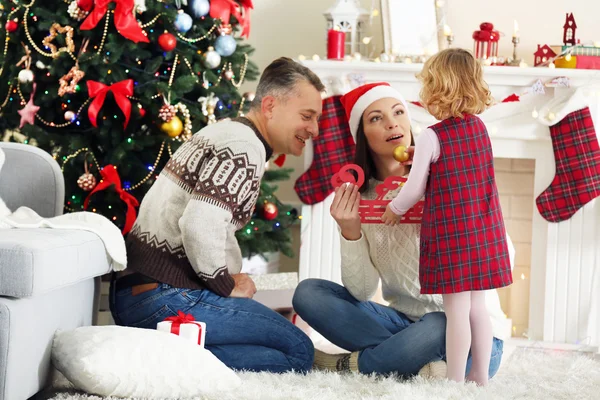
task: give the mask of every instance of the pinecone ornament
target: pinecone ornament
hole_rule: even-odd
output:
[[[164,104],[159,111],[159,116],[163,121],[168,122],[175,116],[177,111],[176,110],[175,106],[168,104]]]
[[[80,21],[86,18],[89,14],[89,12],[81,9],[77,4],[77,1],[72,1],[69,6],[68,9],[68,13],[70,17],[78,21]]]
[[[95,187],[97,183],[96,179],[92,173],[86,172],[78,178],[77,183],[80,188],[85,191],[91,191]]]

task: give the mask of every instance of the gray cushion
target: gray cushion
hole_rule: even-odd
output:
[[[47,292],[87,279],[110,272],[110,260],[105,250],[104,244],[98,236],[92,232],[77,230],[38,228],[40,229],[0,229],[0,296],[20,297],[28,297]]]

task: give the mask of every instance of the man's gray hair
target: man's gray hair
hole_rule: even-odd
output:
[[[281,57],[273,61],[263,72],[258,84],[255,95],[251,105],[251,109],[260,109],[263,98],[269,95],[279,98],[285,98],[295,86],[299,82],[304,81],[309,82],[318,92],[323,92],[325,87],[317,75],[308,68],[289,58],[285,57]]]

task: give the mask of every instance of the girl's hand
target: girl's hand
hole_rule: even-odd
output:
[[[401,216],[400,215],[396,215],[391,209],[390,205],[388,204],[382,218],[383,223],[387,226],[392,226],[396,225],[400,223]]]
[[[339,226],[343,237],[348,240],[356,240],[360,239],[361,233],[361,225],[360,216],[358,212],[360,199],[359,186],[347,183],[340,186],[335,189],[335,195],[330,210],[331,215]]]
[[[407,148],[406,151],[409,155],[409,159],[408,160],[404,162],[400,162],[401,165],[406,165],[404,166],[410,165],[413,163],[413,159],[415,148],[415,146],[414,145]]]

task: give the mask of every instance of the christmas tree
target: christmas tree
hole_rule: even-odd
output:
[[[258,75],[257,67],[248,59],[254,50],[241,39],[249,35],[251,0],[77,0],[52,1],[31,0],[0,0],[4,38],[0,74],[0,127],[3,132],[18,132],[11,136],[45,149],[61,164],[66,186],[65,211],[87,210],[100,213],[113,221],[126,234],[135,220],[136,208],[173,152],[196,131],[218,119],[241,116],[252,99],[252,94],[241,95],[238,90],[245,79],[254,80]],[[257,214],[256,226],[261,226],[264,213]],[[260,252],[249,246],[246,253]],[[278,205],[273,193],[267,193]]]
[[[281,203],[275,195],[277,188],[272,182],[289,179],[292,169],[270,169],[266,170],[262,180],[260,193],[252,220],[241,230],[236,233],[237,238],[244,257],[251,257],[255,255],[263,256],[267,252],[280,251],[288,257],[293,257],[294,253],[291,248],[292,236],[289,228],[300,219],[297,210],[288,205]]]

